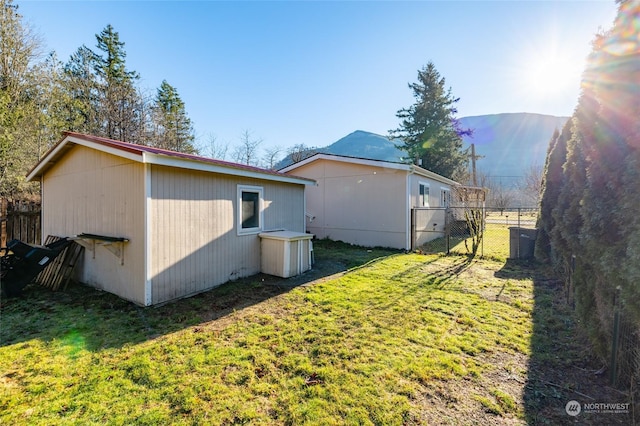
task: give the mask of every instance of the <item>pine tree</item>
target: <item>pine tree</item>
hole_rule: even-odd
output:
[[[445,80],[436,69],[434,63],[430,62],[418,72],[418,82],[409,84],[416,101],[411,107],[400,109],[396,115],[401,120],[400,127],[390,132],[390,137],[400,139],[399,148],[407,152],[411,160],[416,164],[422,163],[422,167],[449,178],[459,178],[464,175],[467,165],[467,155],[462,149],[462,135],[471,135],[471,130],[461,128],[459,121],[455,117],[457,110],[454,105],[460,100],[451,94],[451,89],[445,89]]]
[[[99,117],[102,127],[102,132],[104,136],[124,141],[142,142],[142,137],[139,133],[141,116],[140,117],[141,102],[135,88],[134,82],[139,79],[139,75],[134,71],[126,70],[124,43],[120,41],[118,33],[109,24],[103,31],[96,36],[99,53],[95,55],[94,69],[100,81],[99,89],[100,97],[100,113]]]
[[[195,137],[192,124],[186,113],[185,105],[178,93],[176,89],[164,80],[157,92],[153,109],[154,124],[155,134],[153,138],[155,146],[175,151],[187,153],[196,153],[197,151],[193,144]]]

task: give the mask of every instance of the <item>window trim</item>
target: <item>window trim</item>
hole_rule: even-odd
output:
[[[430,183],[423,181],[418,181],[418,206],[421,207],[430,207]],[[421,193],[421,187],[424,187],[428,189],[426,198],[424,197],[425,193]]]
[[[440,187],[440,201],[441,207],[449,207],[451,203],[451,192],[450,188],[442,187]]]
[[[264,221],[264,188],[260,186],[246,185],[237,185],[237,216],[236,214],[237,222],[237,235],[253,235],[262,232]],[[242,194],[246,192],[258,194],[258,227],[246,228],[242,228]]]

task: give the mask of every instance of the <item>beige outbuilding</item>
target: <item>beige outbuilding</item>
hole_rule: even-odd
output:
[[[409,250],[414,245],[424,244],[427,240],[443,236],[445,223],[445,209],[451,201],[452,188],[461,186],[456,182],[415,165],[320,153],[284,168],[279,171],[315,180],[318,185],[307,189],[307,230],[319,238],[326,238],[369,247],[379,246]],[[420,223],[412,223],[412,209],[422,208],[426,214],[419,217]],[[416,233],[414,229],[428,229],[429,232]],[[412,241],[412,233],[415,240],[417,234],[420,241]]]
[[[28,180],[42,182],[42,234],[67,237],[84,236],[80,241],[87,248],[77,274],[79,281],[115,294],[140,305],[153,305],[205,291],[230,280],[255,274],[261,271],[261,246],[259,234],[271,231],[286,231],[305,233],[305,187],[314,184],[313,180],[263,169],[92,136],[67,132],[61,140],[40,160],[27,176]]]

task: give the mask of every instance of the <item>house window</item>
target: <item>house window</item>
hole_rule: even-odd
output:
[[[420,182],[419,185],[419,195],[418,206],[421,207],[429,207],[429,185],[426,183]]]
[[[449,207],[451,198],[450,190],[442,188],[441,191],[441,207]]]
[[[263,213],[262,209],[263,199],[263,187],[238,185],[238,234],[249,234],[261,232],[263,223]]]

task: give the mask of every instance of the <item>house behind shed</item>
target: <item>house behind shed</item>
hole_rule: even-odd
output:
[[[126,242],[115,243],[89,238],[78,273],[79,281],[115,294],[140,305],[153,305],[205,291],[230,280],[255,274],[261,271],[261,254],[260,233],[277,230],[305,233],[305,186],[314,184],[313,180],[257,168],[86,135],[68,132],[41,160],[28,175],[28,180],[40,180],[42,190],[42,235],[73,236],[81,234],[126,238]]]
[[[461,186],[456,182],[417,166],[408,164],[320,153],[286,167],[280,171],[315,180],[317,184],[306,192],[307,204],[308,230],[319,238],[327,238],[364,246],[381,246],[409,250],[414,245],[424,244],[428,240],[443,236],[445,231],[445,210],[451,200],[452,189]],[[412,217],[413,209],[423,209],[425,214]],[[416,229],[429,231],[420,233],[419,241],[415,241]],[[411,223],[417,217],[417,223]]]

